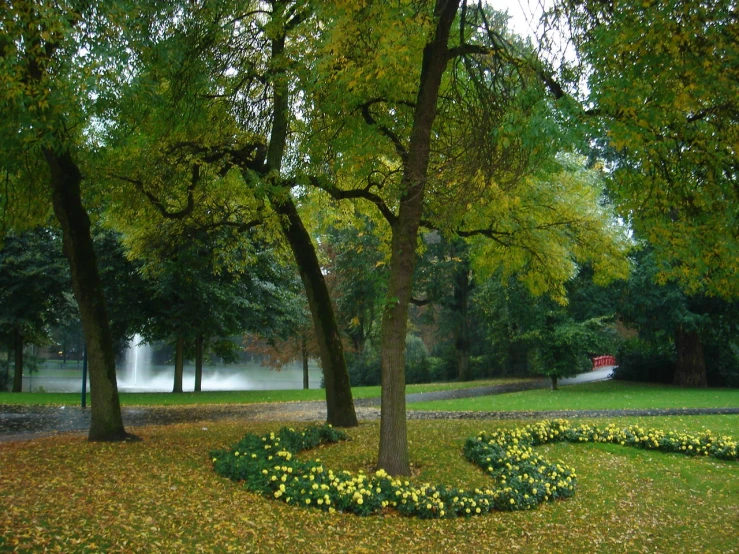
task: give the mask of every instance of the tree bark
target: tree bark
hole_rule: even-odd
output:
[[[327,423],[339,427],[353,427],[358,425],[347,368],[343,352],[343,347],[330,296],[312,241],[300,218],[289,192],[282,202],[272,197],[272,206],[279,215],[283,232],[289,243],[298,266],[310,308],[315,333],[318,344],[326,391],[327,415]]]
[[[554,392],[555,391],[559,390],[558,382],[558,378],[555,374],[550,376],[551,382],[551,388]]]
[[[398,216],[392,227],[390,274],[387,298],[382,320],[381,393],[381,422],[378,467],[393,475],[410,475],[410,465],[407,436],[405,389],[405,341],[407,330],[408,307],[411,294],[413,273],[415,265],[418,229],[422,215],[424,194],[429,161],[432,128],[436,116],[438,95],[442,77],[446,69],[449,33],[459,5],[459,0],[437,0],[435,11],[437,23],[434,38],[424,47],[419,89],[410,141],[403,168],[402,184],[404,191],[400,201]]]
[[[182,393],[183,391],[184,356],[184,349],[185,341],[184,337],[178,337],[176,340],[175,349],[174,376],[173,393]]]
[[[91,422],[88,439],[92,441],[110,441],[125,440],[131,437],[125,430],[122,421],[115,369],[115,356],[104,294],[99,274],[90,231],[90,223],[88,215],[82,204],[80,187],[82,175],[68,152],[59,153],[47,148],[43,153],[50,169],[54,211],[63,231],[63,249],[70,266],[73,291],[80,310],[80,317],[87,346],[90,372]]]
[[[20,328],[16,327],[13,334],[14,362],[14,374],[12,392],[17,393],[22,392],[23,353],[23,335]]]
[[[302,364],[303,372],[303,389],[308,391],[309,387],[309,360],[307,344],[307,340],[304,334],[301,338]]]
[[[699,333],[695,331],[685,331],[681,326],[675,330],[674,337],[677,354],[676,370],[674,377],[674,384],[685,387],[707,387],[707,379],[706,368],[703,349],[701,338]]]
[[[204,357],[203,350],[204,338],[202,334],[196,337],[195,344],[195,371],[194,392],[201,392],[202,388],[203,358]]]

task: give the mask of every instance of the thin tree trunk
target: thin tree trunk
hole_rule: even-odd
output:
[[[50,169],[54,211],[63,232],[63,247],[70,266],[73,291],[80,310],[80,317],[87,346],[90,372],[91,422],[88,439],[92,441],[109,441],[124,440],[132,437],[125,431],[122,420],[115,370],[115,356],[107,309],[92,242],[89,217],[82,204],[80,187],[82,175],[68,152],[58,153],[50,149],[44,149],[44,155]]]
[[[455,330],[455,345],[458,370],[457,380],[461,381],[468,381],[471,379],[470,368],[470,337],[468,315],[468,305],[470,288],[469,271],[468,263],[464,262],[462,266],[456,274],[454,282],[454,300],[457,322]]]
[[[303,389],[308,391],[309,387],[309,361],[307,344],[307,340],[304,334],[301,338],[302,364],[303,372]]]
[[[184,337],[178,337],[175,346],[174,380],[173,389],[173,393],[182,393],[183,391],[184,356],[184,347],[185,341]]]
[[[343,352],[343,347],[330,296],[312,241],[300,218],[292,199],[289,195],[281,203],[273,199],[272,206],[279,215],[283,232],[289,243],[297,263],[310,308],[315,333],[318,344],[326,391],[327,415],[327,423],[339,427],[352,427],[358,425],[347,368]]]
[[[23,353],[23,335],[20,328],[16,327],[13,334],[14,362],[14,375],[12,392],[17,393],[22,392]]]
[[[424,49],[420,82],[408,152],[404,163],[402,183],[405,192],[401,198],[398,216],[392,227],[392,244],[389,282],[386,308],[383,314],[381,337],[382,341],[381,380],[382,386],[380,444],[377,466],[392,475],[410,475],[410,464],[407,437],[405,389],[405,341],[407,330],[408,307],[411,294],[413,271],[415,266],[418,229],[422,215],[424,193],[429,160],[432,127],[436,116],[438,95],[442,77],[447,65],[448,38],[459,4],[458,0],[437,0],[435,12],[438,21],[434,38]]]
[[[203,335],[197,335],[195,343],[195,371],[194,392],[201,392],[202,386],[203,360],[204,356],[204,339]]]
[[[675,331],[674,336],[677,353],[676,371],[674,377],[674,384],[686,387],[707,387],[707,381],[706,368],[702,343],[699,332],[693,331],[688,332],[679,326]]]
[[[328,423],[340,427],[352,427],[358,425],[342,344],[331,300],[312,241],[300,218],[289,191],[286,186],[283,190],[270,194],[270,203],[279,216],[281,227],[296,260],[308,300],[319,348],[326,390],[327,418]],[[288,80],[278,72],[273,81],[273,114],[271,134],[267,151],[267,174],[275,172],[279,175],[282,165],[289,124],[289,97]],[[286,38],[284,32],[271,40],[271,61],[278,65],[283,63]],[[283,15],[285,4],[275,1],[273,19],[279,20]]]

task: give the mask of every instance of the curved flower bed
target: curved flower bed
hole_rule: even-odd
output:
[[[737,442],[728,437],[717,437],[708,432],[696,436],[645,429],[635,426],[619,429],[614,424],[601,429],[590,425],[570,426],[566,420],[548,420],[516,429],[482,433],[466,440],[463,450],[467,459],[492,477],[490,489],[465,490],[430,484],[415,485],[405,480],[393,478],[381,470],[371,475],[326,469],[318,460],[304,461],[294,458],[294,454],[323,444],[347,440],[346,434],[327,426],[313,426],[300,431],[287,428],[262,436],[249,434],[229,449],[211,452],[214,469],[221,475],[243,483],[247,489],[295,505],[319,508],[330,512],[339,511],[363,515],[375,514],[386,508],[392,508],[405,515],[427,518],[446,518],[482,514],[494,510],[513,510],[530,509],[543,502],[573,496],[576,484],[576,473],[571,467],[549,462],[532,450],[534,446],[555,442],[606,442],[635,447],[738,461]]]

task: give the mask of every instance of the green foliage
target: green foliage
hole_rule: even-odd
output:
[[[374,386],[379,385],[381,380],[380,371],[381,365],[380,354],[376,348],[371,344],[367,344],[361,351],[350,351],[346,353],[347,367],[351,382],[353,386]]]
[[[624,341],[617,354],[618,365],[614,370],[613,374],[614,378],[629,381],[640,381],[660,383],[671,383],[675,370],[675,356],[674,349],[665,344],[662,348],[636,339],[634,340]]]
[[[351,352],[347,354],[347,364],[352,386],[366,386],[379,385],[381,380],[380,368],[381,360],[380,353],[372,344],[367,344],[364,349],[358,352]],[[409,334],[406,338],[405,372],[407,384],[427,383],[434,380],[439,380],[438,369],[435,373],[431,373],[430,360],[425,344],[419,337]]]
[[[627,326],[638,331],[638,341],[624,345],[623,359],[619,358],[620,367],[616,373],[619,378],[668,382],[675,372],[677,356],[675,335],[679,329],[698,334],[704,355],[706,376],[710,385],[733,385],[739,377],[739,365],[737,361],[737,346],[739,342],[736,302],[699,294],[689,295],[675,282],[662,283],[659,278],[660,271],[656,252],[648,245],[632,253],[632,273],[629,280],[612,287],[620,319]]]
[[[431,381],[428,369],[428,354],[426,346],[421,338],[411,334],[406,336],[406,352],[405,356],[406,364],[405,372],[406,378],[406,383],[422,383]]]
[[[671,0],[628,0],[612,4],[564,1],[556,3],[555,13],[566,16],[588,76],[588,103],[592,106],[594,135],[607,138],[609,147],[615,152],[615,167],[609,179],[609,189],[621,213],[654,246],[658,261],[660,282],[674,280],[689,294],[702,293],[732,298],[739,294],[737,223],[739,200],[736,165],[739,136],[739,109],[736,92],[739,81],[736,7],[732,1],[686,2]]]
[[[0,340],[6,344],[12,344],[12,336],[16,328],[27,342],[39,344],[48,341],[51,327],[73,310],[69,293],[70,285],[68,268],[61,251],[61,240],[55,229],[39,228],[19,234],[7,236],[0,252]]]
[[[592,366],[589,354],[606,350],[608,343],[608,336],[613,334],[613,328],[606,319],[601,317],[579,322],[562,313],[551,312],[546,315],[543,327],[527,334],[522,338],[533,346],[532,368],[534,372],[551,377],[567,377],[590,370]]]

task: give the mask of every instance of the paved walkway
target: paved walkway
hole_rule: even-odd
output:
[[[226,420],[286,422],[290,421],[321,422],[326,420],[325,401],[307,402],[266,403],[262,404],[149,407],[122,407],[123,422],[126,427]],[[65,406],[0,405],[0,442],[24,440],[65,432],[85,432],[89,429],[90,419],[89,409]],[[574,410],[511,412],[452,412],[408,410],[408,419],[525,419],[678,415],[723,414],[739,414],[739,408],[712,409]],[[406,395],[409,403],[422,401],[479,396],[548,387],[550,382],[544,378],[516,384],[480,387]],[[356,399],[355,405],[359,420],[375,420],[380,418],[379,399]],[[560,383],[564,385],[608,377],[610,370],[595,371]]]

